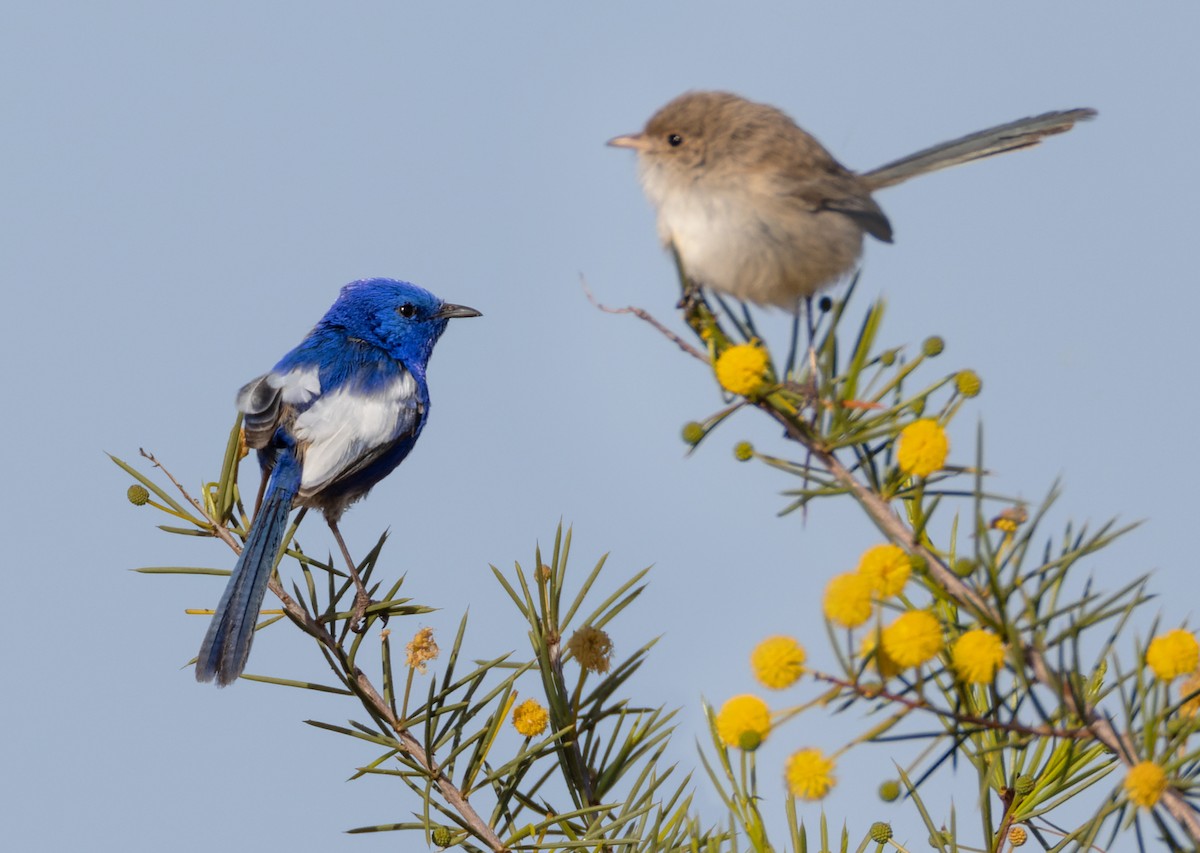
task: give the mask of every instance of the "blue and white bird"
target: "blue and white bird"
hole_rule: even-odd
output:
[[[243,673],[252,643],[255,625],[292,507],[320,509],[339,543],[358,590],[358,615],[366,608],[367,596],[337,526],[343,511],[393,470],[410,453],[428,418],[429,400],[426,370],[433,348],[451,318],[481,316],[476,309],[444,302],[419,286],[391,279],[367,279],[346,285],[331,308],[306,337],[269,372],[247,383],[237,395],[248,446],[257,449],[264,476],[269,476],[261,504],[197,657],[196,680],[227,686]]]

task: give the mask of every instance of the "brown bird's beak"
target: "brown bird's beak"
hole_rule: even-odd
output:
[[[613,147],[619,147],[628,148],[640,151],[646,147],[646,141],[644,135],[639,133],[639,134],[624,135],[613,138],[607,141],[606,145]]]
[[[442,319],[475,317],[482,316],[481,312],[475,309],[465,306],[450,303],[446,303],[431,316],[436,319]]]

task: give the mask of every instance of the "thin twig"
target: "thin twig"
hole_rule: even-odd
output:
[[[629,306],[622,308],[613,308],[598,302],[589,287],[585,277],[581,276],[581,286],[592,305],[604,312],[614,314],[630,314],[639,318],[650,324],[684,351],[706,364],[710,363],[709,357],[705,354],[691,345],[643,309],[637,307]]]
[[[830,674],[811,672],[812,677],[816,680],[836,685],[867,699],[881,699],[902,705],[912,710],[927,712],[937,716],[973,726],[1031,736],[1082,740],[1095,735],[1088,727],[1061,729],[1046,726],[1033,726],[1012,722],[1001,722],[967,714],[958,713],[934,706],[925,700],[891,692],[874,684],[868,685],[846,680]]]
[[[214,534],[232,548],[236,554],[241,554],[241,545],[237,543],[235,538],[223,524],[219,524],[210,516],[205,508],[191,496],[178,480],[158,461],[154,455],[143,448],[139,448],[139,454],[162,472],[178,490],[186,501],[192,505],[202,517],[208,521]]]

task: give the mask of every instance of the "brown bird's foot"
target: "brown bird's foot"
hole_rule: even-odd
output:
[[[683,292],[676,305],[677,309],[690,313],[700,307],[704,302],[702,293],[700,288],[693,283],[689,282],[689,284]]]

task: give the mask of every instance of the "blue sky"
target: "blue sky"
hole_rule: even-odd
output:
[[[815,595],[830,574],[849,568],[875,535],[848,503],[777,519],[789,478],[731,458],[738,439],[779,450],[776,431],[741,415],[687,459],[679,427],[722,405],[706,372],[634,319],[597,313],[581,292],[581,274],[604,303],[637,304],[674,323],[675,283],[628,153],[603,147],[606,138],[636,130],[664,101],[689,88],[724,88],[783,107],[850,167],[865,169],[941,140],[1046,109],[1095,106],[1099,119],[1039,148],[934,175],[878,194],[897,231],[895,246],[871,245],[865,254],[861,298],[887,297],[886,341],[911,344],[934,332],[948,340],[943,368],[974,367],[986,388],[952,433],[967,462],[977,420],[983,421],[996,488],[1035,501],[1061,476],[1067,490],[1051,521],[1147,520],[1139,530],[1091,563],[1103,587],[1154,569],[1164,619],[1173,624],[1192,616],[1197,463],[1186,431],[1200,416],[1192,380],[1197,292],[1192,254],[1200,162],[1195,155],[1196,8],[1157,14],[1122,4],[721,4],[327,5],[205,3],[26,4],[8,11],[0,39],[1,272],[11,307],[0,315],[11,414],[6,443],[10,615],[2,623],[8,696],[0,706],[8,837],[17,849],[66,849],[113,841],[130,850],[332,846],[388,850],[398,839],[342,837],[347,827],[403,818],[415,803],[385,781],[342,783],[365,753],[299,722],[348,716],[335,701],[249,683],[215,691],[184,670],[206,627],[182,610],[215,602],[221,582],[133,575],[135,565],[232,563],[218,544],[167,537],[123,500],[127,479],[102,455],[152,450],[190,485],[214,474],[233,413],[233,392],[298,342],[347,281],[376,274],[411,279],[486,316],[450,328],[431,363],[432,419],[412,457],[342,524],[352,543],[392,529],[387,555],[413,597],[442,609],[423,622],[448,635],[470,607],[469,655],[523,648],[524,635],[487,569],[531,560],[535,541],[549,542],[559,519],[575,525],[578,568],[611,550],[609,583],[652,563],[651,587],[615,636],[619,653],[663,633],[638,701],[684,707],[676,758],[691,763],[701,695],[717,701],[752,687],[745,656],[763,633],[792,632],[816,648],[825,642]],[[827,810],[860,826],[893,818],[908,839],[925,839],[902,807],[886,811],[868,796],[891,763],[883,749],[856,751]],[[312,648],[282,629],[256,643],[250,669],[299,677],[321,673]],[[813,713],[778,734],[775,757],[831,734]]]

